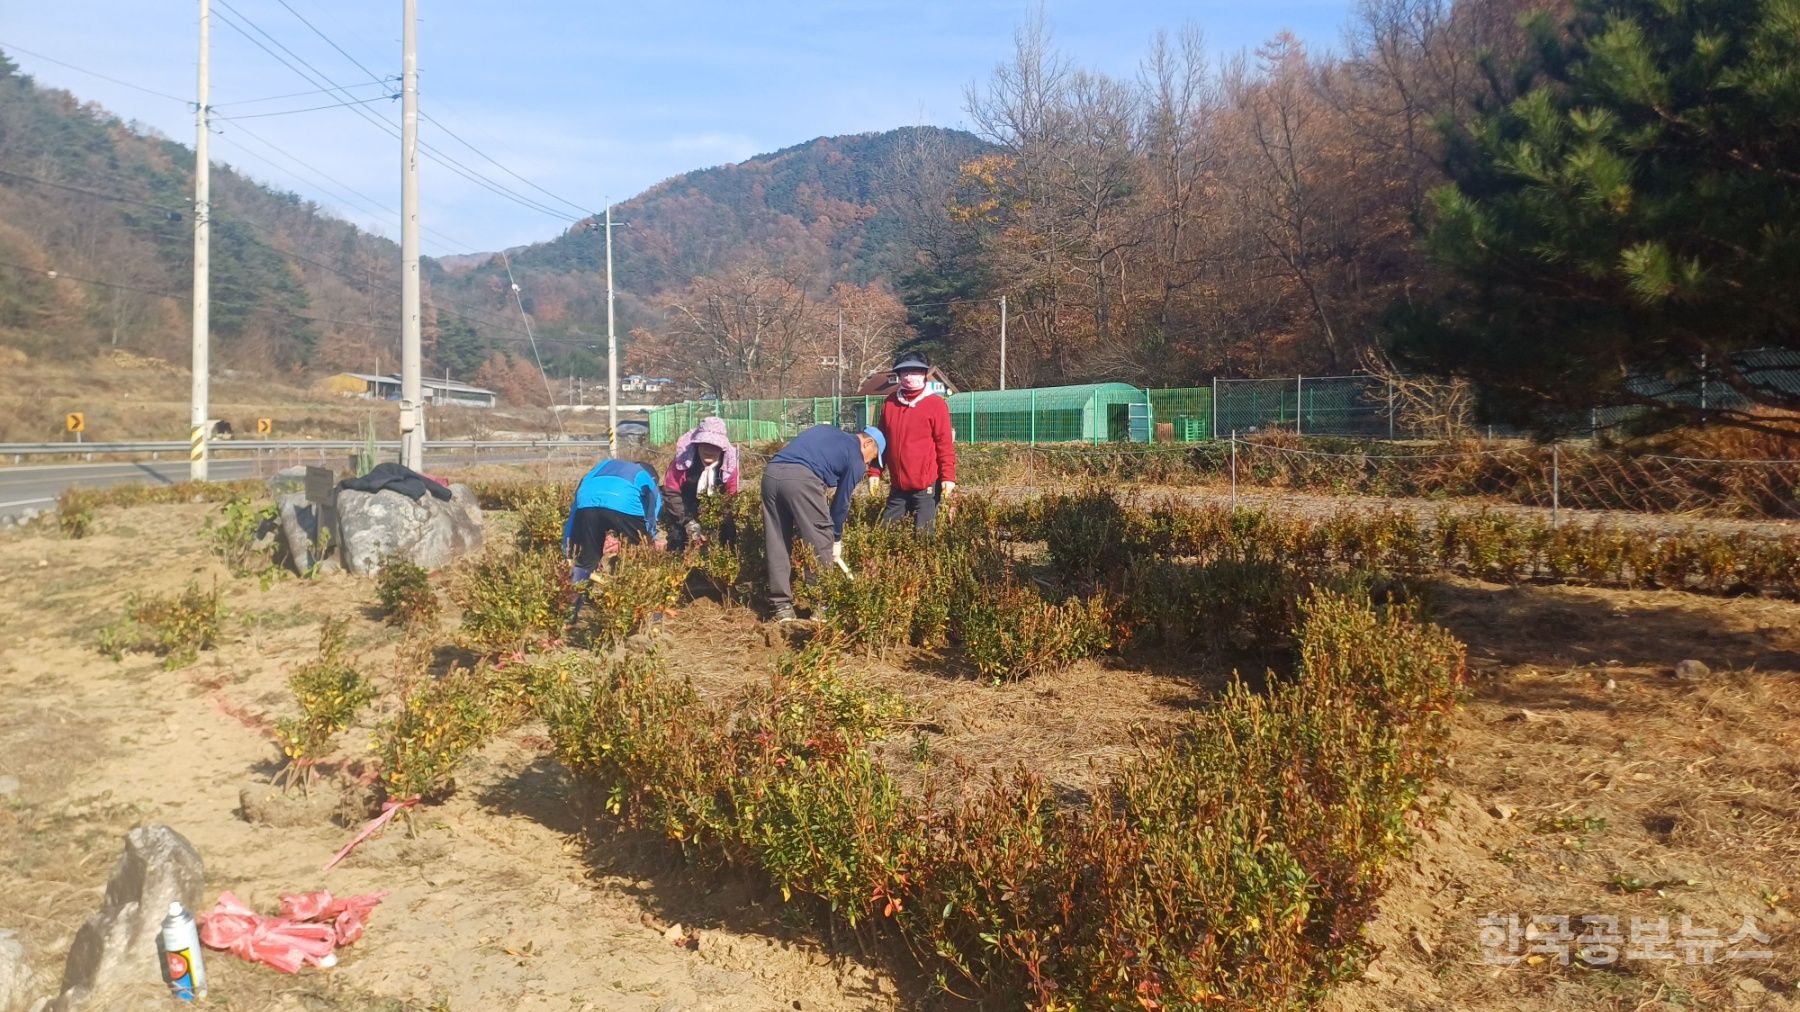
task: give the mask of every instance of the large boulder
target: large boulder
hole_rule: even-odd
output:
[[[482,546],[481,511],[472,492],[462,484],[450,485],[451,499],[445,502],[427,494],[416,500],[393,490],[370,493],[340,488],[337,499],[338,526],[342,541],[339,548],[343,566],[354,575],[377,576],[385,558],[404,558],[426,569],[436,569],[468,554],[479,552]]]
[[[137,827],[127,835],[125,853],[109,879],[101,909],[79,929],[71,946],[64,972],[62,993],[48,1005],[49,1012],[82,1008],[90,994],[123,984],[161,982],[157,944],[162,922],[173,902],[179,902],[191,912],[200,908],[205,869],[199,853],[179,834],[165,824]]]

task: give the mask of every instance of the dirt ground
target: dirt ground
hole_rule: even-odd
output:
[[[199,541],[207,506],[102,510],[95,535],[72,542],[43,527],[0,534],[0,772],[19,779],[18,792],[0,800],[0,850],[8,854],[0,927],[17,931],[49,993],[75,929],[95,908],[128,827],[161,820],[187,836],[207,859],[207,906],[224,889],[264,910],[284,891],[391,892],[338,969],[287,976],[212,953],[213,1001],[231,1009],[886,1009],[928,1005],[915,988],[799,929],[777,895],[689,871],[658,847],[596,830],[532,726],[495,743],[466,771],[449,803],[419,813],[416,840],[395,826],[326,875],[319,868],[353,833],[331,818],[332,790],[312,804],[268,800],[277,753],[267,727],[293,705],[283,679],[314,650],[323,619],[348,615],[361,668],[385,685],[400,635],[373,620],[373,585],[343,576],[314,581],[230,578]],[[1432,616],[1469,643],[1473,680],[1449,762],[1417,818],[1419,846],[1398,868],[1371,935],[1380,956],[1330,1001],[1334,1010],[1800,1008],[1800,605],[1786,602],[1450,581],[1432,594]],[[1135,737],[1204,704],[1226,672],[1218,664],[1174,658],[1134,667],[1112,658],[1015,685],[988,686],[939,656],[859,659],[857,668],[912,700],[914,717],[893,748],[923,747],[992,768],[1027,759],[1074,794],[1133,749]],[[1481,919],[1490,915],[1672,918],[1674,939],[1727,938],[1752,916],[1771,958],[1697,963],[1632,959],[1592,968],[1501,945],[1485,957],[1523,956],[1510,966],[1484,960]],[[94,650],[96,632],[122,614],[127,593],[175,591],[191,578],[225,587],[232,612],[223,645],[175,673],[143,654],[115,663]],[[711,601],[696,601],[667,622],[665,654],[704,691],[725,691],[765,671],[781,640]],[[390,692],[341,745],[352,781]],[[167,1001],[155,985],[106,998],[105,1008],[133,1008]],[[664,934],[674,923],[699,932],[698,948],[673,945]],[[1687,680],[1670,673],[1683,658],[1705,661],[1711,673]]]

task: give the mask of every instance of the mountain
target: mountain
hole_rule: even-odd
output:
[[[655,327],[663,318],[658,300],[702,277],[716,275],[752,260],[763,260],[817,294],[838,282],[894,281],[916,266],[912,236],[919,221],[944,216],[940,190],[924,183],[954,176],[960,165],[990,149],[971,133],[932,127],[912,127],[883,132],[820,138],[738,163],[691,172],[666,180],[614,208],[615,299],[621,334],[639,326]],[[581,338],[604,333],[604,235],[594,220],[575,225],[558,238],[509,253],[510,266],[540,333],[570,341],[580,359]],[[496,257],[476,266],[449,265],[440,286],[465,298],[489,302],[510,292],[505,265]]]
[[[0,347],[59,361],[114,348],[182,363],[188,358],[192,249],[192,150],[58,90],[40,87],[0,53]],[[944,212],[916,183],[949,175],[985,145],[967,133],[924,127],[811,141],[743,162],[681,174],[615,207],[615,264],[621,332],[661,321],[660,299],[702,276],[761,257],[819,294],[838,281],[893,280],[910,267],[909,223]],[[211,322],[218,367],[299,377],[341,369],[393,369],[398,355],[398,244],[343,221],[310,201],[216,164],[212,174],[213,209]],[[503,260],[495,254],[424,261],[426,368],[541,394]],[[598,374],[605,359],[588,348],[606,330],[601,232],[583,223],[548,241],[507,252],[549,371]]]

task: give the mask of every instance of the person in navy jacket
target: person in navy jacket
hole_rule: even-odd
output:
[[[762,481],[762,498],[768,568],[769,602],[774,619],[785,622],[796,620],[792,599],[792,571],[791,546],[796,536],[804,542],[819,562],[842,560],[842,539],[852,495],[871,465],[879,467],[886,444],[885,436],[874,426],[855,434],[829,425],[818,425],[801,432],[770,460]],[[835,489],[827,510],[826,489]]]
[[[612,459],[600,462],[579,482],[569,516],[565,523],[564,550],[574,554],[573,580],[577,583],[586,582],[599,565],[606,536],[611,533],[622,543],[637,544],[646,538],[654,541],[656,534],[656,517],[662,506],[662,498],[654,472],[647,465],[633,461]]]

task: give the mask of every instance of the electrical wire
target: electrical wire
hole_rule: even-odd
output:
[[[555,395],[551,390],[548,374],[544,369],[528,315],[523,308],[520,287],[517,283],[510,266],[510,260],[503,251],[500,255],[507,274],[512,293],[527,335],[530,340],[534,359],[544,381],[547,396],[551,405],[555,404]],[[553,411],[557,423],[559,435],[566,440],[567,436],[564,430],[560,414]]]
[[[231,17],[214,14],[224,23],[311,84],[337,89],[347,99],[352,98],[342,86],[311,64],[225,0],[218,0],[219,4]],[[527,197],[467,166],[428,143],[420,140],[419,148],[428,158],[468,181],[496,195],[539,213],[572,223],[580,219]],[[352,111],[391,136],[399,139],[401,131],[392,122],[373,116],[360,108],[350,107]],[[240,20],[308,70],[304,71],[278,54],[233,19]]]
[[[153,89],[78,66],[5,42],[0,42],[0,49],[24,54],[49,63],[157,97],[179,102],[191,107],[195,104],[193,99],[174,95]]]
[[[334,93],[332,89],[311,89],[306,91],[294,92],[255,99],[238,100],[222,103],[212,103],[209,107],[214,109],[227,108],[242,105],[257,104],[303,97]],[[391,88],[399,79],[391,78],[386,80],[372,83]],[[346,88],[367,88],[370,84],[354,84]]]
[[[209,120],[231,122],[252,119],[291,115],[332,109],[366,105],[386,101],[391,101],[399,97],[396,93],[353,101],[339,102],[296,109],[244,114],[228,116],[220,115],[209,117]]]

